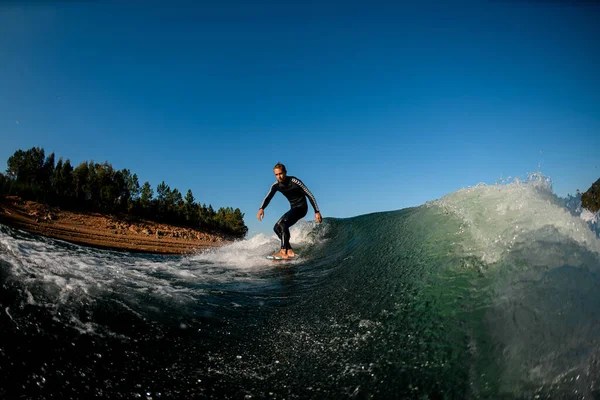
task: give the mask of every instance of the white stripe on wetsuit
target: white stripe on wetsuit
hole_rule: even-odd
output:
[[[274,182],[276,183],[273,183],[269,191],[263,200],[260,208],[264,209],[266,207],[265,202],[269,196],[270,196],[273,191],[274,185],[275,187],[278,183],[278,181]]]
[[[306,194],[311,200],[311,202],[315,209],[315,213],[319,211],[316,200],[312,193],[310,191],[300,180],[296,178],[292,178],[292,182],[293,182],[300,186]]]

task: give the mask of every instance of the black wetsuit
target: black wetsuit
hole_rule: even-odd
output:
[[[282,216],[277,222],[274,227],[275,232],[281,241],[281,249],[292,249],[289,242],[290,234],[288,229],[307,214],[308,208],[306,198],[307,196],[316,214],[319,211],[316,200],[309,190],[300,179],[292,176],[287,176],[284,183],[275,182],[271,187],[269,192],[261,204],[260,209],[266,208],[277,191],[281,192],[290,202],[291,209]]]

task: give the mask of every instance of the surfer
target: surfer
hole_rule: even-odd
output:
[[[274,173],[277,180],[271,187],[267,195],[264,199],[258,211],[257,217],[260,222],[264,216],[264,211],[277,191],[281,192],[287,199],[290,203],[290,210],[283,215],[277,222],[274,227],[275,232],[281,241],[281,251],[273,255],[275,257],[287,258],[294,257],[295,254],[289,243],[290,235],[289,228],[302,218],[307,214],[308,208],[306,197],[308,197],[315,213],[315,219],[318,223],[322,223],[322,217],[318,208],[316,200],[313,195],[300,179],[292,176],[287,176],[287,171],[285,166],[278,162],[274,167]]]

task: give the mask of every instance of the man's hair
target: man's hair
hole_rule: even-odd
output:
[[[272,168],[275,169],[279,169],[283,171],[285,173],[287,173],[286,166],[279,162]]]

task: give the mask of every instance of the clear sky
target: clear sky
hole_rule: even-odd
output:
[[[477,182],[492,184],[501,177],[524,176],[539,169],[553,179],[555,192],[561,196],[589,188],[600,174],[600,7],[595,1],[505,0],[446,2],[404,2],[208,1],[24,1],[0,1],[0,162],[4,163],[17,150],[39,146],[76,164],[88,160],[111,163],[116,169],[127,168],[154,187],[162,181],[185,194],[189,188],[201,203],[242,209],[251,234],[268,231],[289,205],[281,194],[274,198],[261,225],[255,215],[274,178],[272,168],[278,160],[287,165],[289,174],[300,177],[316,196],[324,217],[344,217],[416,206]]]

